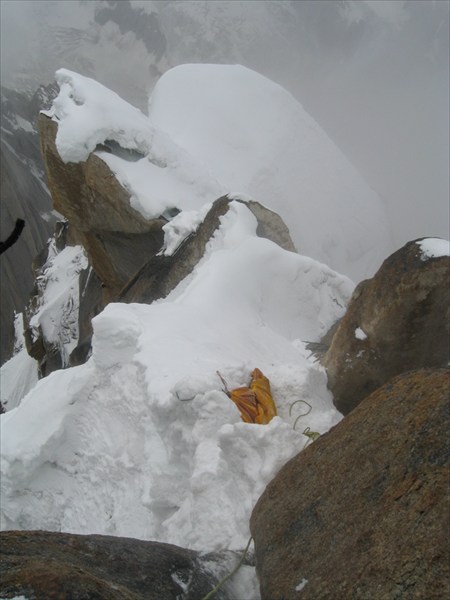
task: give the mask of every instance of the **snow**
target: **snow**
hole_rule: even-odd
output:
[[[303,590],[306,585],[307,585],[308,581],[306,578],[303,578],[301,582],[296,586],[295,591],[299,592]]]
[[[259,74],[239,65],[203,65],[183,65],[166,72],[157,83],[149,102],[149,117],[154,126],[164,131],[177,143],[208,168],[227,190],[247,194],[280,214],[289,227],[295,244],[301,253],[311,256],[356,279],[376,269],[384,258],[388,227],[381,201],[368,187],[340,151],[302,107],[286,90]]]
[[[163,254],[167,256],[172,255],[179,246],[183,240],[196,231],[199,225],[203,220],[212,205],[211,203],[207,203],[198,210],[188,211],[190,210],[184,210],[170,220],[167,224],[163,226],[164,234],[164,243]]]
[[[148,117],[99,83],[66,69],[57,70],[56,78],[61,90],[49,114],[58,124],[56,144],[62,159],[67,162],[83,161],[100,144],[110,145],[110,151],[97,149],[97,155],[106,162],[130,195],[130,204],[149,220],[176,208],[181,211],[197,211],[223,194],[236,193],[251,197],[278,213],[289,226],[294,243],[300,252],[327,264],[357,281],[374,273],[383,260],[390,241],[389,228],[381,200],[367,185],[341,152],[303,108],[286,90],[256,72],[238,65],[213,65],[198,64],[180,66],[166,72],[157,83],[150,99]]]
[[[59,124],[55,143],[63,162],[78,162],[86,160],[99,144],[115,142],[121,147],[112,152],[98,150],[97,155],[108,164],[121,184],[130,194],[130,205],[149,219],[157,217],[175,207],[182,209],[198,210],[204,203],[217,199],[225,191],[214,178],[185,151],[177,146],[165,133],[155,128],[143,113],[123,100],[119,96],[96,81],[65,69],[59,69],[55,75],[60,91],[50,111],[44,112]]]
[[[354,335],[355,333],[355,338],[362,341],[367,339],[367,334],[359,327],[358,326],[355,330]]]
[[[2,365],[0,372],[0,378],[1,400],[3,408],[8,411],[16,407],[27,393],[35,386],[38,380],[38,374],[37,361],[30,357],[25,348],[21,348],[12,358]]]
[[[38,380],[38,367],[37,363],[27,352],[25,347],[23,313],[15,313],[14,320],[14,327],[15,335],[13,355],[12,358],[3,364],[0,369],[0,400],[5,411],[11,410],[17,406],[25,395],[34,387]]]
[[[88,264],[87,257],[82,246],[68,246],[59,253],[54,243],[50,243],[47,260],[36,279],[38,287],[43,291],[39,299],[40,304],[30,321],[30,327],[33,335],[37,337],[40,329],[46,340],[60,348],[63,359],[63,366],[67,366],[70,353],[77,343],[78,333],[79,275],[82,270],[87,268]]]
[[[149,140],[151,136],[151,126],[143,113],[123,100],[114,92],[106,88],[94,80],[77,74],[65,69],[60,69],[54,74],[60,90],[50,111],[42,111],[58,122],[58,131],[56,139],[56,144],[61,158],[66,162],[77,162],[84,161],[99,143],[109,140],[115,141],[125,148],[147,153]]]
[[[423,260],[428,260],[426,259],[446,256],[450,256],[450,242],[446,240],[438,238],[429,238],[423,239],[415,242],[420,246]]]
[[[84,533],[98,533],[164,541],[207,552],[222,549],[242,550],[248,541],[250,512],[267,484],[284,463],[303,448],[308,438],[301,433],[307,427],[322,434],[341,419],[332,402],[324,369],[311,360],[302,340],[317,340],[344,311],[354,287],[351,281],[315,260],[286,251],[269,241],[256,236],[256,219],[245,205],[234,201],[195,270],[168,297],[150,305],[110,303],[94,320],[93,353],[87,364],[55,372],[38,382],[16,407],[2,416],[2,484],[1,525],[3,529],[38,529]],[[237,409],[224,392],[216,371],[220,371],[231,389],[248,383],[251,371],[257,365],[269,378],[279,414],[267,425],[243,424]],[[313,406],[294,431],[293,425],[299,413],[295,408],[289,415],[290,404],[301,398]],[[75,250],[59,254],[61,271],[72,271]]]

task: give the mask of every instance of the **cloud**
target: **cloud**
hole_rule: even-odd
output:
[[[348,24],[357,24],[374,15],[382,22],[395,29],[400,29],[410,18],[407,2],[400,0],[395,1],[389,0],[345,0],[341,6],[341,15]]]

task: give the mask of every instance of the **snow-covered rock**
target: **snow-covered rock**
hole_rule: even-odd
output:
[[[55,74],[61,90],[49,115],[58,123],[56,146],[63,162],[85,161],[98,145],[110,140],[115,144],[109,152],[97,150],[96,155],[106,162],[130,197],[130,205],[149,220],[177,210],[196,210],[226,193],[248,194],[279,214],[287,224],[298,250],[357,280],[374,273],[383,258],[389,241],[389,228],[382,203],[340,151],[302,107],[286,90],[255,72],[238,65],[183,65],[164,73],[149,100],[149,118],[97,82],[62,68]],[[129,151],[136,153],[130,160]]]
[[[79,245],[67,246],[59,252],[54,239],[49,243],[46,260],[36,274],[36,294],[32,299],[26,321],[26,337],[29,354],[39,361],[39,366],[42,376],[56,369],[68,366],[70,353],[78,343],[79,274],[88,267],[88,261],[83,248]],[[52,358],[55,364],[51,364]]]

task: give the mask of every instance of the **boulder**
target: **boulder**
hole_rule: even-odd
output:
[[[288,228],[277,214],[255,201],[232,200],[227,195],[215,201],[197,230],[185,239],[172,255],[155,255],[134,275],[123,289],[120,296],[120,301],[131,302],[150,303],[157,299],[164,298],[187,276],[191,273],[204,254],[208,242],[220,225],[220,217],[226,214],[232,201],[242,202],[250,209],[257,219],[258,224],[256,232],[258,236],[269,239],[286,250],[295,252],[295,248],[289,234]]]
[[[65,163],[59,155],[56,145],[57,123],[42,113],[39,119],[39,129],[41,144],[41,149],[54,208],[66,217],[79,234],[80,241],[86,250],[91,264],[103,284],[104,302],[115,299],[120,290],[134,273],[155,253],[161,248],[164,237],[162,227],[166,222],[166,218],[148,220],[130,206],[130,194],[124,189],[108,166],[95,153],[91,153],[85,162],[75,163]]]
[[[337,327],[329,348],[322,360],[328,374],[328,385],[333,394],[336,407],[344,414],[348,413],[369,394],[395,375],[410,370],[429,367],[444,367],[449,364],[450,354],[449,338],[450,316],[450,256],[429,257],[422,252],[418,239],[407,244],[384,261],[380,269],[372,279],[361,282],[355,290],[345,315]]]
[[[426,369],[403,374],[390,381],[367,398],[336,426],[287,463],[269,484],[253,510],[250,526],[255,543],[257,572],[260,581],[262,600],[373,599],[445,598],[450,588],[450,547],[448,543],[449,519],[448,502],[449,454],[448,450],[450,373],[447,369]]]
[[[186,600],[199,600],[215,587],[223,575],[224,559],[214,554],[200,556],[198,552],[167,544],[126,538],[95,535],[80,535],[40,531],[8,531],[0,534],[0,558],[2,574],[0,588],[2,598],[24,597],[37,600],[56,600],[62,598],[73,600],[176,600],[182,598]],[[213,597],[218,600],[225,600],[232,597],[222,589]],[[211,574],[216,569],[216,575]]]

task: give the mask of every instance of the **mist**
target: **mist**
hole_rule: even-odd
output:
[[[148,95],[160,74],[171,67],[187,62],[241,63],[271,78],[291,92],[347,156],[385,203],[393,229],[392,250],[417,237],[449,237],[449,3],[441,1],[391,2],[387,1],[255,2],[146,2],[6,1],[1,3],[1,84],[12,89],[32,91],[40,84],[51,83],[55,69],[65,67],[97,79],[145,111]]]

